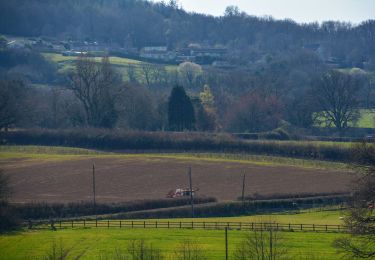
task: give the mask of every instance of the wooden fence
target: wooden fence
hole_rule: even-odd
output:
[[[295,232],[295,231],[314,232],[338,232],[342,233],[346,231],[345,227],[341,225],[294,224],[276,223],[238,222],[200,222],[190,221],[192,222],[184,221],[141,221],[119,220],[73,220],[67,221],[62,221],[38,222],[32,223],[30,222],[27,224],[29,228],[46,229],[46,228],[53,229],[84,228],[132,228],[155,229],[192,229],[215,230],[223,230],[227,228],[229,230],[242,230],[246,231],[257,230],[273,230]]]

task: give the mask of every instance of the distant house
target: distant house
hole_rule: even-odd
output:
[[[227,49],[223,48],[201,48],[197,49],[193,49],[191,50],[191,54],[192,56],[201,57],[221,58],[227,53]]]
[[[143,58],[157,60],[167,61],[171,61],[176,59],[176,53],[168,50],[166,46],[149,46],[142,48],[140,53],[140,57]]]

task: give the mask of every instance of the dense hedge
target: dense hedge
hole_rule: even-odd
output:
[[[93,202],[80,202],[78,203],[70,203],[66,204],[60,203],[37,203],[17,204],[13,205],[13,209],[17,215],[24,220],[31,219],[67,218],[94,215]],[[96,212],[98,215],[103,214],[112,214],[122,212],[128,212],[146,210],[181,206],[190,204],[190,198],[176,198],[174,199],[146,200],[130,202],[106,204],[96,204]],[[211,197],[198,197],[194,199],[194,203],[197,204],[216,202],[216,199]]]
[[[227,217],[243,215],[249,215],[259,213],[263,213],[280,212],[292,210],[296,210],[308,208],[342,204],[349,200],[349,196],[324,196],[320,197],[274,200],[269,200],[238,202],[224,202],[204,205],[204,204],[196,206],[194,211],[195,217]],[[122,214],[116,214],[111,218],[124,219],[136,219],[159,218],[183,218],[191,216],[191,207],[178,207],[180,208],[175,208],[159,210],[133,212]]]
[[[291,194],[283,193],[275,193],[267,195],[264,195],[256,193],[244,197],[244,200],[265,200],[284,199],[291,199],[304,198],[302,199],[311,198],[321,198],[325,197],[326,198],[341,197],[345,197],[351,195],[347,192],[340,192],[338,193],[302,193],[294,194],[296,193]],[[237,200],[242,200],[242,197],[238,197]]]
[[[230,152],[260,154],[313,159],[341,161],[348,161],[351,153],[350,148],[339,145],[318,145],[314,143],[303,142],[275,141],[254,141],[237,139],[229,135],[223,134],[193,133],[155,132],[129,132],[112,130],[84,129],[75,129],[73,130],[33,130],[2,132],[0,134],[0,139],[3,144],[64,146],[114,150],[143,151],[177,151],[181,152],[188,151]]]

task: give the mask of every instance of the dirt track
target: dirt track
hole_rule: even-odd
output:
[[[193,176],[193,186],[200,189],[198,195],[213,196],[220,200],[233,200],[241,194],[242,180],[242,174],[246,172],[246,194],[257,193],[262,194],[285,193],[310,193],[347,191],[352,178],[346,173],[330,170],[319,170],[280,166],[275,167],[265,166],[257,166],[243,163],[199,161],[191,161],[160,158],[128,158],[124,159],[112,158],[105,158],[101,159],[95,158],[97,191],[97,202],[115,202],[136,200],[165,198],[167,192],[178,187],[188,187],[187,168],[191,165]],[[85,159],[38,163],[20,160],[2,164],[2,168],[11,176],[11,184],[14,190],[13,201],[18,202],[43,201],[54,202],[61,202],[90,200],[92,192],[92,165],[94,159]]]

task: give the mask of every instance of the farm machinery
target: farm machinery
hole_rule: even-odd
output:
[[[189,188],[178,188],[174,190],[170,190],[167,195],[167,198],[174,198],[185,197],[194,196],[197,191],[199,191],[199,189],[194,189],[190,190]]]

